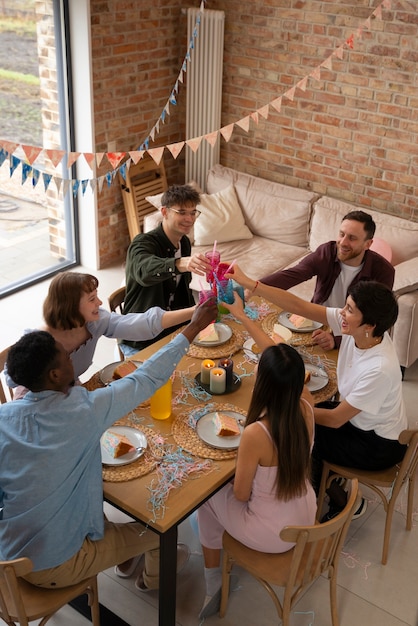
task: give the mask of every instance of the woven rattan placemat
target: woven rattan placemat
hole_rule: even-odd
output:
[[[215,460],[223,460],[235,458],[237,451],[236,449],[228,450],[214,448],[208,445],[200,439],[195,429],[189,425],[189,421],[190,409],[176,416],[172,426],[172,435],[177,444],[187,451],[194,455]],[[216,403],[216,410],[233,411],[242,415],[246,418],[246,411],[234,405],[228,403],[220,404]],[[206,405],[200,405],[193,408],[193,410],[199,410]]]
[[[307,333],[302,333],[292,332],[292,336],[287,343],[294,346],[310,346],[314,345],[311,332]],[[273,330],[274,324],[279,323],[279,315],[276,311],[267,315],[261,322],[261,327],[269,336],[273,336]]]
[[[115,466],[103,465],[102,470],[103,479],[110,482],[121,482],[134,479],[146,475],[152,471],[163,457],[163,452],[161,444],[161,435],[157,433],[150,428],[136,423],[127,418],[123,418],[114,424],[132,427],[142,432],[147,437],[147,448],[144,454],[138,459],[130,464]]]
[[[211,347],[205,346],[199,346],[192,343],[189,348],[188,355],[195,358],[206,359],[217,359],[231,356],[237,352],[242,348],[244,340],[243,336],[241,332],[233,329],[231,338],[226,342],[218,346]]]
[[[338,389],[336,371],[325,366],[325,370],[328,375],[329,379],[327,385],[321,389],[317,391],[312,392],[315,404],[331,399],[336,393]]]

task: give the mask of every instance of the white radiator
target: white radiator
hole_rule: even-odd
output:
[[[198,28],[197,37],[193,39],[194,47],[191,51],[186,75],[187,84],[186,139],[191,139],[221,129],[222,94],[223,53],[224,41],[224,23],[225,15],[223,11],[205,10],[201,13],[201,20],[200,25],[196,27],[196,20],[199,13],[199,9],[187,8],[188,39],[189,43],[193,36],[194,29]],[[186,145],[185,176],[187,182],[194,179],[205,191],[207,171],[215,164],[219,163],[220,147],[220,135],[213,147],[203,138],[196,152]]]

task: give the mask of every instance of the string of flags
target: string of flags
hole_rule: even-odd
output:
[[[236,126],[249,133],[251,123],[258,124],[260,117],[267,119],[271,108],[280,113],[282,105],[286,100],[293,101],[298,90],[305,92],[310,78],[319,82],[323,68],[331,70],[333,59],[343,59],[345,49],[353,49],[356,41],[361,38],[365,29],[371,29],[372,18],[382,20],[382,10],[391,8],[392,0],[382,0],[365,21],[323,61],[283,94],[242,118],[208,134],[154,148],[149,147],[150,141],[154,141],[155,135],[159,133],[160,125],[170,113],[170,105],[176,105],[179,86],[187,69],[187,63],[192,62],[192,52],[197,37],[206,0],[202,0],[192,36],[178,76],[163,111],[147,137],[137,150],[125,152],[100,152],[96,153],[74,152],[31,146],[0,139],[0,168],[8,158],[11,178],[18,167],[22,166],[22,185],[30,178],[34,189],[41,179],[46,192],[53,180],[59,193],[66,194],[70,189],[75,197],[80,192],[84,195],[88,188],[101,192],[105,183],[110,187],[118,172],[126,180],[126,172],[132,163],[137,164],[147,153],[158,166],[167,148],[175,160],[186,145],[195,153],[203,141],[209,142],[213,149],[220,135],[228,143]],[[112,169],[101,176],[84,179],[66,179],[59,175],[48,173],[33,165],[43,152],[56,169],[65,157],[68,170],[82,156],[93,172],[95,166],[99,167],[105,158]],[[23,151],[25,157],[21,158],[13,153]]]

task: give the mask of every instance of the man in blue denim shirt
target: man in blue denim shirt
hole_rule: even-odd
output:
[[[35,570],[26,577],[33,584],[48,587],[62,587],[72,584],[146,551],[144,580],[148,587],[155,588],[158,580],[158,536],[138,523],[116,524],[104,520],[100,437],[114,422],[151,396],[170,376],[196,335],[216,317],[217,310],[214,301],[209,301],[196,309],[191,321],[170,343],[155,354],[133,373],[104,388],[89,392],[81,386],[74,386],[74,373],[71,360],[61,344],[55,341],[49,333],[38,331],[23,336],[10,350],[8,357],[8,372],[16,382],[31,389],[23,399],[0,405],[0,560],[10,560],[25,556],[32,560]]]

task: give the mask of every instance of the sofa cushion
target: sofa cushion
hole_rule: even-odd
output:
[[[413,258],[398,264],[395,269],[395,275],[393,289],[396,295],[399,296],[406,293],[418,290],[418,257]]]
[[[241,240],[251,239],[253,235],[246,224],[239,204],[236,195],[233,185],[229,185],[227,188],[212,194],[201,194],[201,199],[198,207],[201,212],[201,214],[195,223],[194,229],[195,245],[200,246],[213,244],[215,240],[219,243]]]
[[[208,173],[207,182],[207,191],[211,193],[223,189],[233,183],[246,223],[252,232],[257,236],[264,237],[291,245],[302,246],[307,246],[308,240],[308,228],[312,202],[319,196],[308,191],[263,179],[228,168],[216,164]]]
[[[323,195],[314,205],[309,242],[309,250],[314,250],[321,244],[327,241],[336,239],[343,216],[353,210],[363,210],[371,215],[376,224],[376,236],[386,241],[392,249],[392,264],[396,265],[418,255],[418,223],[394,216],[355,206],[342,201],[331,198]]]

